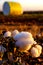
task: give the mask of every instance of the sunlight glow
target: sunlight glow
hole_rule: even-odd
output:
[[[0,10],[2,10],[3,3],[6,1],[8,1],[19,2],[22,6],[24,11],[28,11],[26,10],[30,11],[34,11],[32,10],[36,11],[39,10],[37,11],[42,10],[43,10],[43,0],[0,0]]]

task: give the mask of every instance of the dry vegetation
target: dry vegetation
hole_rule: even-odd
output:
[[[35,37],[36,37],[37,34],[41,34],[42,39],[41,37],[42,41],[43,39],[43,14],[41,18],[40,15],[38,17],[35,13],[35,18],[34,15],[27,15],[28,14],[17,17],[15,16],[16,17],[12,16],[4,16],[0,15],[0,35],[4,29],[6,29],[10,31],[14,30],[15,29],[19,30],[20,31],[27,31],[32,33],[34,38]],[[24,54],[23,57],[24,59],[22,60],[26,59],[25,60],[26,63],[27,61],[28,65],[33,65],[31,64],[35,65],[43,65],[43,50],[42,52],[42,57],[41,55],[38,59],[36,58],[32,58]],[[39,44],[42,45],[43,48],[43,45],[41,43]],[[28,17],[30,16],[30,18]],[[40,39],[38,40],[40,41]],[[27,58],[25,58],[25,57],[26,57]],[[42,63],[41,64],[41,62],[42,62]],[[37,64],[35,64],[35,63],[36,63]],[[26,65],[27,65],[27,64],[26,64]]]
[[[14,25],[5,25],[1,24],[0,27],[0,32],[1,34],[3,30],[6,29],[11,31],[15,29],[19,30],[20,31],[28,31],[32,33],[33,35],[33,36],[37,34],[38,33],[40,33],[40,29],[43,28],[43,26],[38,26],[34,24],[35,25],[31,24],[26,23],[28,24],[23,23],[25,24],[20,23],[16,22],[18,23],[14,23]],[[42,30],[41,34],[43,32]],[[43,37],[43,34],[42,35]]]
[[[43,30],[43,15],[41,14],[23,14],[25,15],[17,16],[8,16],[0,15],[0,34],[4,28],[5,29],[12,31],[10,30],[12,30],[16,29],[20,31],[28,31],[32,33],[33,35],[34,36],[39,33],[41,32],[41,33],[43,37],[43,31],[41,31],[41,28]],[[34,35],[34,33],[35,33],[35,34]]]

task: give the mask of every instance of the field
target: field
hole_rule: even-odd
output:
[[[17,29],[18,31],[28,31],[28,32],[31,32],[34,38],[38,42],[38,44],[40,44],[43,47],[43,14],[42,13],[40,14],[40,13],[34,13],[34,14],[33,13],[32,14],[31,13],[29,14],[29,13],[27,13],[19,16],[4,16],[3,14],[0,14],[0,34],[2,34],[2,31],[6,29],[10,31],[13,31],[13,30]],[[26,55],[26,54],[22,55],[23,56],[23,60],[25,60],[26,63],[29,63],[25,65],[32,65],[33,64],[33,65],[43,65],[43,48],[42,48],[42,53],[41,56],[37,58],[32,58],[31,56]],[[36,36],[38,36],[36,37]],[[39,37],[37,38],[37,37]],[[16,54],[16,55],[18,55]],[[19,54],[19,53],[18,54]]]
[[[1,33],[3,29],[12,30],[16,29],[20,31],[28,31],[32,33],[33,35],[34,36],[39,33],[41,32],[41,33],[43,37],[43,31],[40,30],[43,30],[43,14],[31,14],[27,13],[29,14],[24,14],[20,16],[8,16],[0,15],[0,33]],[[35,33],[35,34],[34,35],[34,33]]]

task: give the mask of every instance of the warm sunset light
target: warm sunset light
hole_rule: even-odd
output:
[[[0,0],[0,7],[1,5],[0,10],[1,12],[3,8],[3,3],[6,1],[19,2],[22,6],[24,11],[40,11],[38,10],[42,11],[43,9],[43,0]]]
[[[43,65],[43,0],[0,0],[0,65]]]

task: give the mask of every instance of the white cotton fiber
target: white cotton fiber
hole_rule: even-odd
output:
[[[31,49],[31,53],[32,57],[38,57],[39,55],[37,48],[34,47]]]
[[[42,51],[42,47],[39,45],[35,45],[35,47],[32,47],[31,52],[32,57],[39,57]]]
[[[19,34],[19,31],[18,30],[14,30],[13,32],[12,30],[12,37],[13,37],[18,34]]]
[[[15,44],[18,48],[19,46],[19,49],[23,52],[28,51],[26,50],[30,50],[31,46],[33,45],[33,41],[26,39],[24,40],[18,40]]]
[[[42,46],[38,45],[34,46],[37,48],[39,53],[41,54],[42,50]]]
[[[4,37],[11,37],[11,33],[12,32],[8,31],[4,34]]]
[[[32,38],[32,34],[28,32],[22,32],[20,33],[15,36],[14,37],[15,40],[25,39],[24,38],[26,39],[27,38]]]

